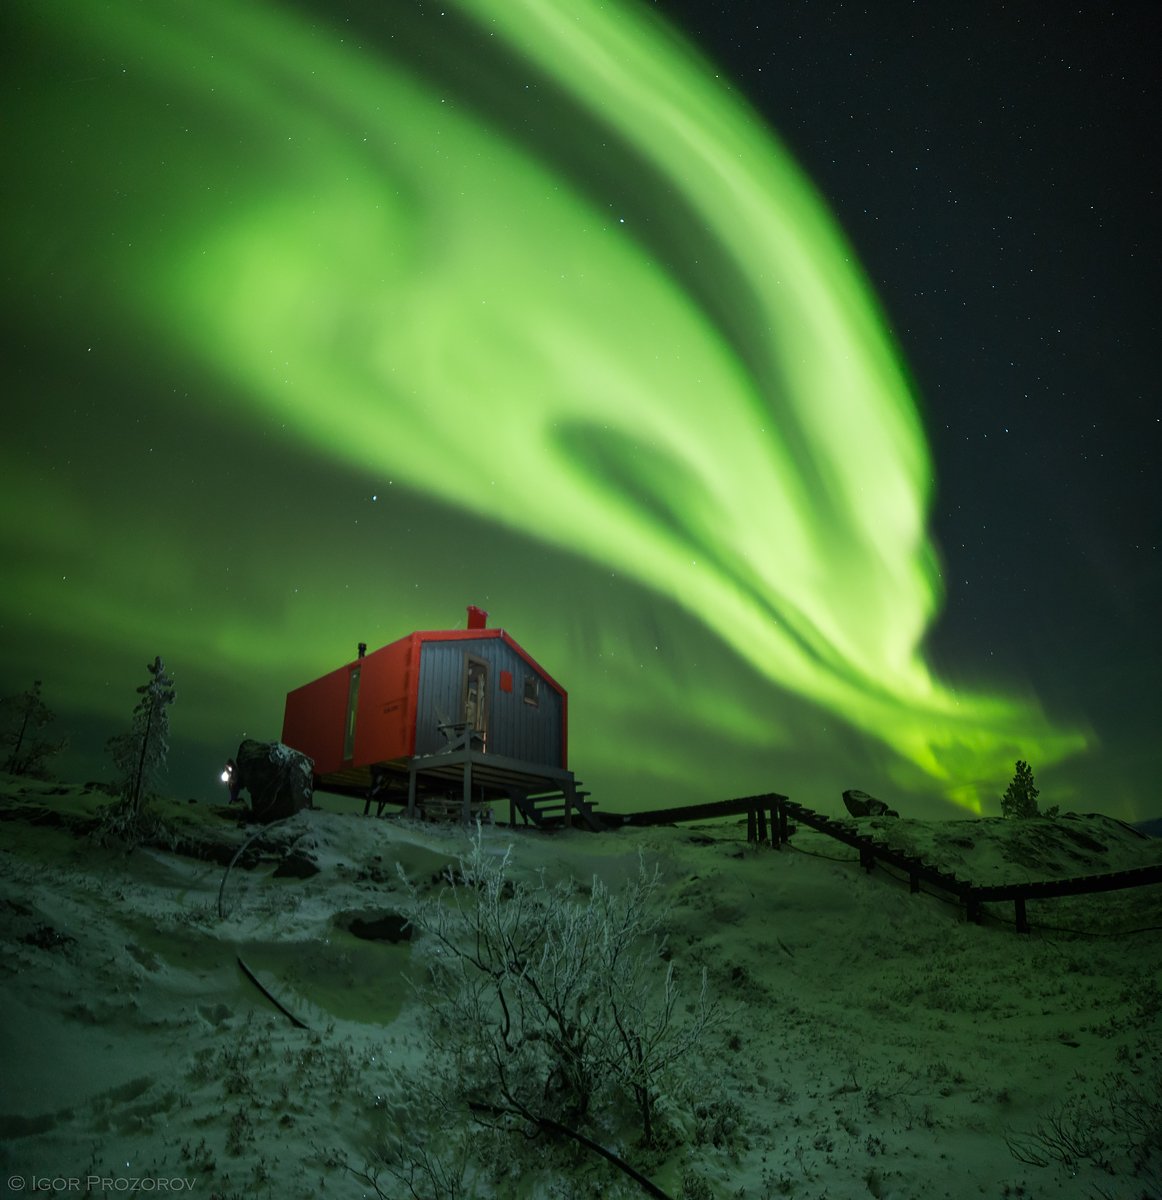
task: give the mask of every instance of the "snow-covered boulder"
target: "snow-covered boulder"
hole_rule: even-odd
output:
[[[250,794],[252,818],[261,821],[272,821],[291,816],[303,809],[311,807],[313,792],[313,760],[280,742],[265,743],[246,738],[240,745],[231,770],[230,787],[232,800],[245,788]]]
[[[871,796],[866,792],[856,789],[850,789],[843,792],[843,801],[849,813],[855,817],[879,816],[898,817],[898,812],[892,809],[884,802]]]

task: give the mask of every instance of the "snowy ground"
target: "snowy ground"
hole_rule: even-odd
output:
[[[983,925],[968,924],[958,906],[920,894],[880,868],[866,875],[842,844],[802,829],[782,852],[746,845],[745,824],[734,821],[593,835],[485,828],[487,843],[512,847],[517,878],[602,878],[615,887],[636,871],[639,851],[661,870],[671,906],[670,939],[679,980],[693,981],[704,966],[726,1018],[692,1064],[688,1112],[672,1114],[684,1140],[664,1152],[639,1152],[635,1163],[675,1199],[700,1176],[715,1198],[895,1198],[1157,1196],[1159,1160],[1139,1176],[1114,1135],[1158,1114],[1162,1007],[1162,886],[1030,904],[1031,935],[1014,932],[1011,904],[992,906]],[[410,902],[395,869],[428,886],[465,846],[459,827],[367,819],[334,798],[270,832],[226,878],[223,864],[251,832],[206,805],[164,805],[165,814],[215,861],[154,849],[101,849],[74,827],[107,799],[98,793],[0,778],[0,930],[4,943],[0,1021],[0,1163],[8,1192],[93,1190],[187,1190],[197,1198],[372,1194],[338,1159],[361,1166],[387,1112],[393,1067],[422,1065],[425,1044],[407,981],[413,944],[356,937],[351,926],[406,914]],[[1087,874],[1162,861],[1162,845],[1107,817],[1065,817],[1055,821],[863,822],[973,882],[994,883]],[[1099,1105],[1113,1096],[1105,1169],[1090,1162],[1019,1163],[1005,1145],[1072,1105]],[[569,1179],[532,1174],[488,1189],[477,1179],[465,1196],[631,1196],[602,1164],[584,1161]],[[239,957],[308,1028],[295,1027],[241,971]],[[321,869],[308,879],[275,873],[289,855],[310,857]],[[381,1178],[385,1196],[408,1194]]]

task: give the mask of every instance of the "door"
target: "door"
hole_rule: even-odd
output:
[[[468,656],[466,664],[464,703],[464,720],[469,729],[475,731],[475,736],[472,740],[482,748],[486,747],[488,708],[487,695],[488,665],[485,661]]]

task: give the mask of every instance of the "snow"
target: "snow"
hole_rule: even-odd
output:
[[[618,1149],[674,1198],[695,1171],[719,1198],[874,1197],[893,1200],[1017,1196],[1140,1198],[1159,1186],[1159,1171],[1137,1179],[1126,1156],[1112,1156],[1113,1174],[1087,1162],[1037,1167],[1014,1159],[1005,1137],[1032,1130],[1065,1103],[1119,1078],[1157,1098],[1162,1040],[1162,886],[1029,903],[1030,935],[1014,931],[1012,904],[989,905],[979,926],[946,898],[915,894],[890,870],[861,871],[853,851],[820,833],[800,828],[782,851],[746,844],[745,821],[591,833],[484,827],[485,844],[498,855],[511,845],[516,879],[601,878],[613,888],[636,875],[640,853],[663,874],[676,975],[691,996],[703,967],[725,1017],[690,1068],[693,1094],[671,1118],[682,1138],[664,1151],[642,1151],[628,1136]],[[0,1129],[8,1194],[83,1188],[87,1176],[114,1181],[90,1190],[129,1190],[119,1179],[211,1196],[375,1194],[336,1162],[362,1166],[369,1141],[392,1114],[399,1070],[422,1071],[425,1043],[410,985],[415,945],[355,937],[351,922],[405,913],[410,900],[397,871],[430,888],[467,844],[461,827],[361,817],[361,805],[321,795],[317,807],[264,832],[228,874],[225,864],[256,829],[209,805],[161,803],[163,816],[210,861],[161,849],[100,847],[82,832],[105,797],[95,791],[0,776],[0,926],[4,941],[0,1019]],[[862,819],[859,827],[965,879],[986,885],[1091,874],[1162,862],[1162,845],[1107,817],[1070,815],[1049,821]],[[572,1183],[534,1172],[469,1196],[639,1195],[598,1163],[579,1161]],[[274,875],[292,851],[320,867],[308,879]],[[242,972],[239,958],[307,1029],[295,1027]]]

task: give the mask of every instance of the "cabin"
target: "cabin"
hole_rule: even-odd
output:
[[[455,799],[462,819],[502,798],[509,801],[511,822],[518,813],[540,825],[553,800],[560,802],[567,825],[577,813],[588,822],[589,809],[567,765],[567,691],[505,631],[487,626],[488,613],[474,605],[467,607],[467,629],[414,632],[369,654],[361,643],[357,659],[289,692],[286,698],[282,742],[314,759],[315,785],[320,790],[365,797],[378,802],[380,813],[386,803],[406,803],[410,817]]]

